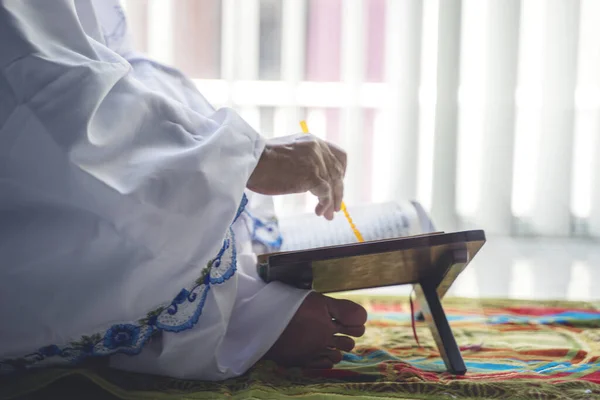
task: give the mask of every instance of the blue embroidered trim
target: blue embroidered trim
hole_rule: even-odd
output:
[[[130,346],[136,342],[140,334],[140,330],[137,326],[130,324],[119,324],[113,326],[107,331],[103,341],[104,347],[111,349],[117,349],[115,348]]]
[[[252,241],[260,243],[267,247],[271,251],[276,251],[280,249],[283,243],[283,238],[279,230],[278,224],[277,220],[266,220],[253,216],[249,211],[245,209],[244,212],[252,221],[252,230],[251,237]],[[278,236],[271,240],[263,236],[272,235],[276,231]],[[259,235],[259,231],[266,231],[265,235]]]
[[[205,286],[201,293],[200,300],[197,306],[193,315],[183,323],[176,326],[166,325],[168,324],[163,324],[157,321],[155,324],[156,328],[169,332],[180,332],[192,328],[197,322],[202,313],[207,296],[211,286],[205,285]],[[195,301],[196,297],[190,298],[188,295],[181,303],[186,300],[191,303]],[[185,290],[183,288],[182,292]]]
[[[248,199],[245,193],[244,192],[242,199],[242,200],[239,206],[235,217],[233,222],[235,223],[243,212],[244,212],[246,207],[248,203]]]
[[[228,233],[218,254],[204,269],[202,275],[189,289],[183,288],[168,306],[160,307],[148,313],[146,317],[134,323],[116,324],[112,326],[102,334],[95,334],[91,336],[84,336],[78,341],[72,342],[63,347],[51,345],[40,348],[35,352],[16,359],[0,360],[0,374],[9,373],[34,367],[43,361],[50,359],[69,364],[76,364],[89,357],[107,356],[119,353],[131,355],[139,354],[144,346],[153,335],[160,331],[179,332],[192,328],[198,321],[202,313],[211,285],[216,285],[224,283],[234,275],[237,269],[237,255],[233,230],[230,226]],[[248,201],[244,194],[236,215],[235,220],[242,214]],[[183,315],[180,319],[176,317]],[[227,256],[228,260],[223,260]]]
[[[226,240],[222,249],[214,260],[211,268],[211,272],[209,275],[209,284],[221,284],[233,276],[237,270],[237,251],[235,245],[235,235],[233,229],[230,228],[230,233],[231,239],[226,239]],[[226,269],[224,273],[219,276],[213,277],[212,272],[216,270],[218,271],[221,266],[222,258],[223,254],[226,249],[225,245],[226,246],[230,246],[230,241],[232,246],[232,260],[230,263],[230,267]]]

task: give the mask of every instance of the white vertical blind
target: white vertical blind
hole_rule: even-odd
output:
[[[303,79],[304,75],[306,44],[306,23],[307,7],[306,0],[283,0],[282,24],[283,28],[282,31],[281,52],[282,56],[281,63],[281,79],[291,85],[295,91],[297,86]],[[285,116],[286,123],[284,132],[294,132],[299,129],[298,124],[300,120],[300,111],[298,105],[294,105],[281,109]]]
[[[483,181],[483,141],[486,135],[484,131],[487,94],[487,72],[489,51],[487,36],[487,29],[489,13],[489,2],[474,0],[462,0],[460,59],[460,84],[458,92],[459,110],[457,176],[457,212],[461,218],[469,219],[474,217],[481,203],[479,190]]]
[[[128,16],[129,27],[133,33],[135,48],[142,52],[148,52],[147,44],[148,40],[148,0],[127,0],[122,2]]]
[[[260,107],[274,107],[273,125],[276,136],[296,132],[299,119],[308,118],[312,129],[323,135],[333,124],[330,109],[340,109],[342,126],[339,138],[349,154],[346,201],[350,204],[373,197],[382,200],[416,198],[431,211],[437,225],[446,231],[461,227],[461,218],[468,218],[468,226],[486,229],[489,234],[509,235],[514,216],[536,235],[563,236],[571,233],[572,214],[587,225],[591,234],[600,238],[600,84],[600,2],[596,0],[325,0],[312,1],[309,17],[306,0],[282,0],[282,14],[270,13],[268,18],[281,18],[281,79],[275,83],[259,80],[261,0],[223,0],[220,26],[221,79],[190,76],[216,105],[234,105],[251,124],[260,130]],[[173,44],[174,16],[185,3],[172,0],[126,0],[137,43],[153,57],[170,64],[182,58],[173,53],[185,50]],[[368,30],[379,17],[385,26],[383,66],[367,44]],[[320,75],[307,82],[306,66],[316,66],[324,56],[332,55],[323,76],[336,81],[337,51],[341,54],[340,70],[341,82],[325,82]],[[280,202],[287,211],[299,211],[307,202],[299,196]],[[384,70],[384,82],[367,81],[366,71]],[[307,39],[327,53],[317,52],[307,59]],[[342,22],[340,44],[337,21],[329,29],[321,15]],[[364,125],[371,120],[368,108],[375,108],[374,131]],[[385,12],[370,13],[371,1],[378,1],[376,8],[385,5]],[[307,18],[312,22],[319,32],[307,32]],[[377,192],[364,194],[371,187]]]
[[[245,0],[243,1],[237,1],[235,7],[235,16],[237,36],[234,42],[235,50],[235,58],[236,78],[242,80],[254,80],[258,78],[259,56],[260,13],[260,0]]]
[[[520,0],[463,1],[463,45],[461,49],[461,85],[460,136],[461,148],[459,154],[460,175],[457,200],[464,215],[473,215],[472,221],[475,226],[485,226],[489,234],[510,234],[512,222],[512,212],[511,208],[514,131],[515,90],[516,86]]]
[[[600,43],[598,39],[600,35],[600,2],[593,0],[582,0],[580,7],[580,21],[578,59],[578,74],[576,104],[576,121],[575,130],[576,140],[575,161],[573,175],[573,212],[576,217],[583,218],[589,217],[589,232],[596,237],[600,237]]]
[[[237,34],[235,42],[235,75],[238,80],[258,80],[259,56],[260,16],[260,0],[245,0],[236,2],[236,20]],[[255,129],[260,132],[260,110],[258,106],[250,105],[238,105],[240,108],[240,115]]]
[[[148,52],[154,59],[167,64],[172,64],[174,60],[173,47],[173,16],[173,8],[175,5],[173,0],[153,0],[149,2],[148,17],[148,29],[147,33],[148,41]]]
[[[295,90],[304,77],[307,28],[306,24],[307,8],[307,0],[283,0],[282,20],[281,61],[281,79],[291,86],[290,96],[295,96]],[[275,108],[274,135],[279,136],[288,135],[300,131],[299,123],[304,117],[302,111],[298,105],[294,104],[289,106]],[[298,195],[280,197],[276,199],[276,208],[280,214],[285,214],[285,210],[298,210],[305,202],[303,196]],[[309,129],[318,132],[318,127],[313,123],[309,123]]]
[[[420,80],[419,95],[419,134],[418,147],[417,200],[427,209],[431,210],[433,181],[433,161],[435,134],[437,83],[438,37],[438,28],[439,0],[423,0],[421,38]]]
[[[226,105],[232,105],[232,94],[231,85],[236,79],[235,71],[237,38],[236,35],[236,0],[222,0],[221,25],[221,77],[227,84]]]
[[[435,121],[431,212],[439,228],[446,230],[456,229],[456,201],[457,135],[457,97],[459,76],[461,0],[444,0],[439,2],[437,38],[438,42],[437,61],[437,68]]]
[[[480,151],[482,155],[479,194],[480,201],[475,221],[478,226],[485,226],[491,234],[509,234],[511,230],[512,214],[511,206],[515,113],[515,91],[517,79],[517,63],[520,5],[518,0],[491,0],[488,5],[486,41],[489,49],[486,67],[485,119],[483,129],[483,145]]]
[[[422,13],[422,0],[408,0],[404,1],[388,0],[386,14],[385,79],[391,91],[391,95],[387,106],[382,113],[384,124],[376,127],[374,134],[381,135],[382,146],[378,148],[374,160],[382,156],[388,161],[379,168],[373,168],[373,174],[398,177],[393,180],[386,179],[387,192],[380,197],[395,200],[417,198],[417,176],[418,154],[415,150],[418,146],[418,130],[419,101],[418,96],[420,72]]]
[[[360,85],[364,78],[365,58],[365,0],[344,0],[342,4],[342,15],[341,72],[342,80],[345,84],[348,106],[344,109],[342,126],[343,144],[348,154],[349,160],[347,174],[345,196],[349,204],[359,202],[362,197],[362,191],[367,181],[366,170],[361,164],[366,157],[365,150],[364,120],[362,110],[359,105],[360,95]]]
[[[593,139],[593,148],[595,151],[596,156],[592,165],[592,174],[593,180],[592,180],[590,220],[590,233],[596,238],[600,238],[600,155],[600,117],[596,114],[595,123],[595,127],[594,125],[596,135]]]
[[[543,82],[541,72],[544,60],[544,35],[546,0],[529,0],[521,3],[521,10],[519,39],[518,68],[516,99],[515,140],[514,155],[512,209],[513,214],[520,218],[530,216],[534,206],[535,194],[535,183],[538,171],[536,167],[539,151],[538,143],[541,132],[540,114]]]
[[[534,206],[531,219],[533,232],[541,235],[566,236],[570,234],[570,185],[572,161],[574,117],[574,95],[576,71],[579,6],[579,0],[555,0],[546,2],[545,26],[543,47],[544,53],[542,75],[544,83],[540,123],[541,127],[538,161],[536,167],[539,172],[537,176]]]

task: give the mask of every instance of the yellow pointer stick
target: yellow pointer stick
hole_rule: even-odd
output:
[[[341,205],[341,209],[343,212],[354,234],[359,242],[364,242],[364,239],[354,223],[348,212],[344,202],[342,201]],[[308,127],[306,121],[301,121],[300,123],[303,133],[308,134],[309,132]]]

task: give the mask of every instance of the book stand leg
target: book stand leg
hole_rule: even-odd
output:
[[[415,290],[422,314],[425,320],[428,324],[447,369],[450,373],[463,376],[466,372],[466,367],[442,306],[441,301],[441,295],[445,294],[448,288],[444,283],[446,276],[460,273],[467,262],[467,256],[465,251],[458,250],[449,253],[447,257],[442,257],[441,262],[449,262],[450,267],[445,276],[438,277],[432,277],[415,284]]]

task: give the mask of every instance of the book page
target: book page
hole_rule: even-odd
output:
[[[348,206],[348,211],[358,229],[366,241],[388,239],[434,232],[434,227],[430,219],[418,203],[410,202],[399,203],[392,202],[388,203],[374,204],[352,207]],[[336,214],[334,221],[328,221],[313,214],[306,214],[285,218],[280,221],[280,228],[283,238],[283,243],[281,251],[291,251],[354,243],[358,242],[342,212]]]

